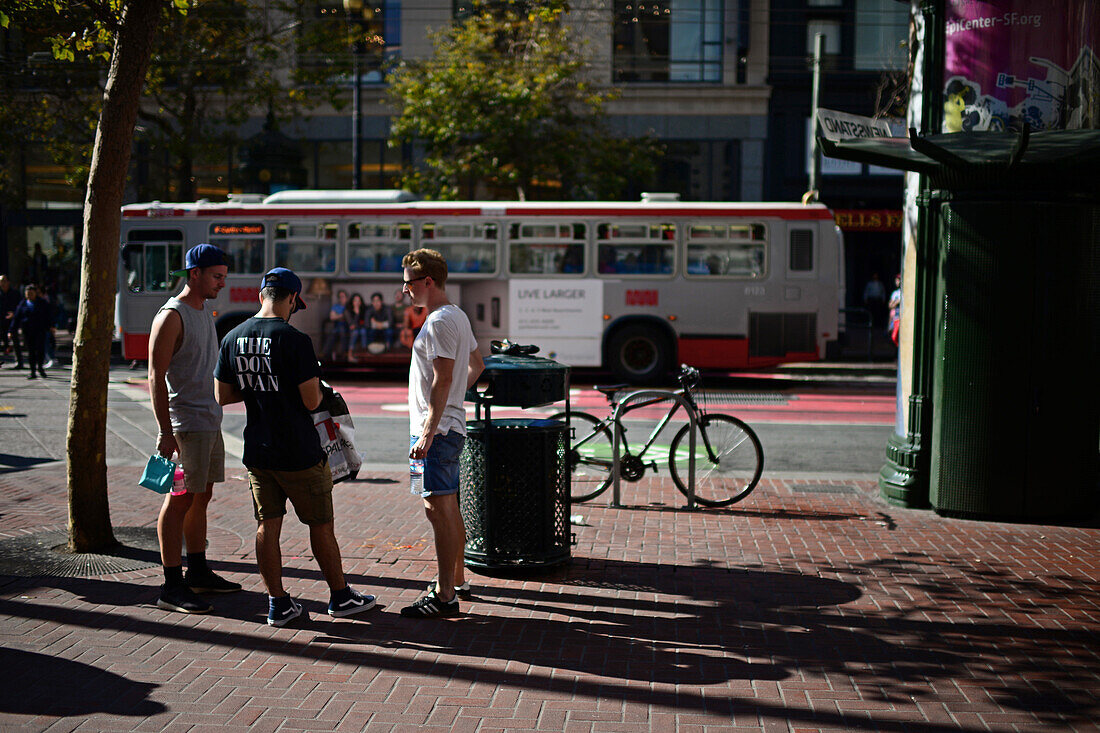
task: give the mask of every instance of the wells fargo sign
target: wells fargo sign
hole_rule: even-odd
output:
[[[887,232],[900,231],[903,220],[903,210],[884,210],[834,210],[835,221],[840,228],[845,231],[872,231]]]

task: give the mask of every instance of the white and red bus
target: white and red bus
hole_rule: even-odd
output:
[[[274,265],[292,268],[302,279],[308,309],[295,316],[295,325],[312,336],[320,354],[336,292],[359,293],[368,304],[376,292],[392,310],[401,310],[402,255],[421,246],[440,250],[449,262],[448,296],[467,312],[482,348],[498,338],[539,345],[542,354],[577,367],[604,367],[633,382],[652,381],[680,362],[711,369],[748,369],[821,358],[838,333],[838,305],[843,302],[843,240],[829,210],[820,204],[754,203],[685,203],[667,195],[648,195],[640,202],[423,202],[402,191],[285,191],[266,197],[242,195],[223,202],[133,204],[123,207],[116,321],[125,359],[146,360],[150,323],[159,306],[183,284],[168,273],[182,266],[184,251],[201,242],[215,243],[232,257],[228,284],[213,306],[220,335],[255,312],[261,275]],[[371,343],[350,356],[360,364],[408,361],[407,347],[395,338]]]

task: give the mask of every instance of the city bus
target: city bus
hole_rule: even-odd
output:
[[[648,194],[633,202],[426,202],[404,191],[285,191],[266,196],[233,194],[227,202],[146,203],[123,206],[116,325],[125,359],[146,360],[151,320],[166,298],[182,289],[182,279],[172,277],[188,248],[205,241],[223,248],[231,259],[227,286],[211,305],[220,336],[255,312],[261,275],[274,265],[292,268],[303,280],[306,309],[295,316],[294,325],[311,336],[322,360],[370,365],[408,363],[410,303],[402,297],[402,255],[423,246],[439,250],[449,262],[448,297],[468,314],[484,354],[493,339],[538,345],[541,354],[575,367],[603,368],[632,383],[654,382],[679,363],[717,370],[751,369],[822,358],[838,333],[838,307],[844,300],[843,239],[830,211],[821,204],[680,202],[674,194]],[[346,353],[322,353],[332,327],[330,311],[340,292],[384,303],[392,330],[375,329]]]

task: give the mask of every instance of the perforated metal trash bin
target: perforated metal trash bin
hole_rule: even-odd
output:
[[[568,447],[567,426],[559,421],[509,418],[489,421],[471,421],[467,427],[467,438],[461,458],[460,506],[467,534],[464,557],[466,565],[477,568],[534,568],[554,566],[569,561],[571,545],[569,518],[569,476],[565,458]]]

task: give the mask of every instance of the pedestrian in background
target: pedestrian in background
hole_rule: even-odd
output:
[[[162,609],[194,614],[209,613],[213,606],[197,593],[226,593],[240,590],[242,586],[216,575],[207,565],[207,511],[215,482],[224,481],[224,446],[221,432],[222,410],[215,399],[213,377],[218,345],[211,309],[205,308],[205,301],[216,298],[226,282],[228,258],[222,250],[204,242],[186,252],[185,268],[170,274],[187,278],[181,293],[167,301],[154,318],[150,334],[148,375],[153,410],[158,427],[157,452],[167,458],[177,454],[184,476],[184,492],[166,494],[158,517],[157,528],[165,580],[156,605]],[[184,543],[187,551],[187,574],[182,573]]]
[[[302,606],[287,593],[282,583],[280,536],[288,498],[301,522],[309,527],[310,543],[317,563],[330,589],[329,616],[344,617],[365,611],[375,606],[376,597],[359,593],[346,583],[339,546],[335,537],[331,474],[311,412],[321,404],[320,370],[310,337],[288,324],[292,314],[307,307],[300,297],[301,282],[296,273],[278,266],[264,275],[260,288],[260,308],[257,314],[228,333],[222,342],[215,373],[217,401],[223,405],[244,401],[247,413],[243,461],[247,470],[257,524],[256,553],[260,574],[269,595],[267,624],[280,628],[303,613]]]
[[[863,303],[870,313],[873,326],[882,327],[885,319],[886,292],[877,272],[872,274],[871,278],[866,285],[863,292]]]
[[[0,343],[2,343],[4,356],[14,350],[17,360],[17,364],[14,369],[23,369],[23,358],[18,331],[11,331],[11,323],[15,310],[22,300],[19,291],[12,286],[6,274],[0,276],[0,319]]]
[[[898,346],[899,340],[902,300],[902,276],[899,272],[895,278],[895,287],[890,296],[888,304],[889,312],[889,318],[887,330],[890,337],[894,344]]]
[[[13,313],[9,328],[10,332],[16,334],[21,332],[27,348],[28,356],[29,379],[36,379],[39,375],[43,378],[47,377],[43,364],[47,337],[52,329],[53,316],[48,301],[40,297],[34,284],[28,284],[24,289],[25,300],[20,302]]]
[[[450,302],[444,289],[448,272],[446,261],[438,251],[421,248],[403,257],[404,287],[414,307],[426,308],[428,315],[413,344],[409,380],[409,407],[411,432],[409,458],[414,462],[411,477],[413,491],[422,497],[424,509],[433,530],[438,574],[425,596],[401,611],[402,616],[416,618],[456,616],[460,611],[458,596],[470,594],[469,584],[464,580],[463,556],[465,541],[465,531],[458,503],[459,477],[459,460],[466,434],[464,398],[467,389],[475,384],[484,367],[468,317],[462,310]],[[422,476],[414,469],[423,466]]]

